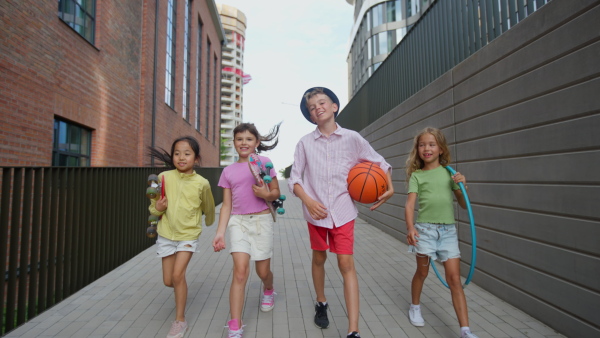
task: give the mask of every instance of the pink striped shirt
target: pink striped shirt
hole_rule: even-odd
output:
[[[324,205],[327,209],[327,218],[320,220],[316,220],[311,217],[305,205],[303,204],[304,217],[306,221],[317,226],[328,228],[339,227],[356,218],[358,214],[356,207],[348,192],[347,185],[347,177],[350,169],[358,163],[368,161],[378,164],[386,172],[392,168],[370,145],[359,133],[337,125],[337,129],[328,137],[322,134],[318,129],[302,137],[296,146],[291,174],[288,181],[289,189],[293,192],[294,184],[299,184],[310,197]]]

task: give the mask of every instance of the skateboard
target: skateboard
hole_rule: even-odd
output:
[[[269,162],[265,164],[263,170],[263,165],[257,154],[252,154],[249,156],[249,160],[248,164],[251,172],[255,179],[257,185],[261,185],[265,182],[268,191],[270,191],[268,184],[272,182],[272,177],[268,174],[273,167],[273,163]],[[272,216],[274,223],[276,220],[276,214],[282,215],[285,213],[285,209],[283,207],[283,203],[286,199],[285,195],[281,195],[277,200],[273,201],[264,200],[269,209]]]
[[[165,196],[165,189],[166,183],[163,177],[163,182],[160,181],[159,177],[155,174],[150,174],[147,181],[148,187],[146,190],[146,195],[149,199],[153,199],[157,198],[159,193],[161,198]],[[157,235],[157,228],[158,222],[161,217],[156,215],[150,215],[148,219],[148,223],[149,225],[146,231],[147,238],[155,238]]]

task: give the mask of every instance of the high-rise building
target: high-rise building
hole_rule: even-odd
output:
[[[221,165],[226,166],[235,162],[239,159],[233,144],[233,129],[243,121],[243,85],[250,81],[250,75],[244,73],[244,53],[246,22],[246,18],[245,14],[236,8],[228,5],[218,4],[217,6],[225,33],[226,41],[222,49],[221,110],[221,133],[220,137],[221,153]]]
[[[345,0],[354,7],[354,23],[350,38],[351,44],[347,59],[348,71],[348,97],[352,98],[395,47],[404,37],[414,24],[434,0]]]
[[[173,139],[189,134],[200,142],[202,166],[219,166],[220,135],[219,127],[221,48],[225,36],[214,1],[171,0],[151,1],[147,0],[87,1],[64,0],[54,1],[22,0],[0,2],[0,149],[0,166],[145,166],[151,164],[147,147],[152,145],[170,150]]]

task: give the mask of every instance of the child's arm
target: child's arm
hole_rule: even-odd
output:
[[[371,212],[372,211],[376,209],[394,195],[394,188],[392,182],[391,171],[391,167],[387,172],[387,180],[388,190],[379,197],[377,202],[372,206],[370,208]]]
[[[316,220],[325,219],[327,216],[327,208],[322,204],[318,202],[313,199],[304,191],[303,187],[299,184],[295,184],[293,189],[293,193],[302,200],[303,204],[305,204],[309,213],[312,218]]]
[[[461,189],[456,189],[458,190],[454,190],[454,193],[458,203],[461,207],[461,208],[466,209],[466,201],[462,193]],[[460,181],[464,184],[465,190],[468,189],[466,182],[466,178],[461,174],[458,171],[456,174],[452,176],[452,178],[457,185]]]
[[[210,185],[203,188],[201,197],[202,205],[202,210],[205,216],[205,223],[208,227],[213,224],[215,219],[215,206],[214,199]]]
[[[217,231],[212,243],[215,253],[225,249],[225,233],[229,220],[232,207],[232,198],[231,189],[223,188],[223,200],[222,205],[220,211],[219,219]]]
[[[415,238],[420,236],[414,226],[414,211],[417,198],[417,193],[409,193],[405,205],[405,220],[407,228],[407,241],[409,245],[416,245],[414,244],[419,241]]]
[[[280,196],[279,184],[276,177],[272,177],[272,181],[268,184],[270,191],[268,191],[265,184],[261,185],[262,186],[257,185],[253,185],[252,188],[255,196],[262,198],[268,201],[273,201],[279,198]]]

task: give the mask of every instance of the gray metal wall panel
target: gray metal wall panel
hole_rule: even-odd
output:
[[[405,242],[404,204],[406,200],[404,165],[416,132],[428,125],[441,128],[449,142],[454,168],[466,174],[478,233],[477,271],[472,281],[569,336],[588,337],[600,335],[600,280],[600,184],[600,100],[600,1],[555,1],[551,2],[422,90],[361,131],[362,135],[394,166],[393,175],[395,194],[387,203],[374,212],[362,205],[357,206],[362,219]],[[463,275],[467,273],[471,257],[471,237],[467,212],[461,209],[457,211]]]

